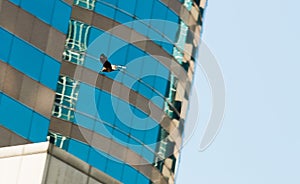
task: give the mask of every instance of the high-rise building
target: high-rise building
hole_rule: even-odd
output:
[[[122,183],[174,183],[178,161],[191,86],[193,78],[202,23],[202,15],[207,0],[56,0],[1,0],[0,5],[0,147],[48,141]],[[101,72],[102,65],[98,58],[104,53],[112,64],[127,67],[111,72]]]

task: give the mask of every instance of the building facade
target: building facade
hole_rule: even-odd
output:
[[[110,176],[123,183],[174,183],[179,154],[191,85],[192,83],[202,23],[202,16],[206,1],[178,0],[51,0],[2,0],[0,6],[0,135],[0,146],[7,146],[40,142],[47,140]],[[102,73],[99,57],[103,52],[111,63],[126,66],[126,69],[109,73]]]

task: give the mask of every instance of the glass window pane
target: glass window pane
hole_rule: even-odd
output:
[[[116,8],[112,6],[111,7],[112,2],[107,3],[109,4],[105,3],[105,4],[101,2],[97,1],[96,3],[95,12],[99,13],[99,14],[103,15],[112,19],[114,19],[115,14],[116,10]]]
[[[64,2],[59,0],[57,0],[55,4],[55,6],[52,19],[52,23],[53,27],[57,28],[59,30],[64,33],[66,33],[68,28],[68,22],[70,18],[72,8]]]
[[[39,81],[40,74],[42,67],[44,59],[44,54],[34,47],[22,40],[16,37],[15,36],[13,43],[12,53],[19,53],[17,54],[12,54],[9,62],[11,65],[27,75],[38,81]]]
[[[33,112],[32,124],[31,126],[30,135],[29,137],[30,141],[35,142],[42,142],[46,140],[46,138],[48,131],[49,123],[49,119],[46,118],[35,112]]]
[[[55,102],[52,114],[56,117],[64,119],[70,121],[74,122],[74,112],[76,104],[78,97],[79,86],[79,82],[72,79],[66,76],[59,76],[59,80],[58,80],[56,93],[55,98]]]
[[[3,126],[9,129],[26,138],[28,138],[29,134],[32,115],[32,110],[28,108],[20,103],[9,97],[4,94],[3,95],[1,100],[0,113],[0,121]]]
[[[107,164],[106,173],[107,173],[111,176],[118,180],[121,180],[122,173],[123,169],[124,163],[119,162],[111,159],[109,159],[107,160]]]
[[[136,10],[135,14],[138,18],[143,19],[149,19],[151,17],[153,2],[153,0],[149,0],[145,1],[137,1],[137,7],[138,7],[140,8],[136,8]]]
[[[94,148],[91,148],[90,152],[89,157],[88,163],[97,168],[103,171],[105,171],[105,170],[107,163],[107,154],[104,153]]]
[[[89,10],[94,10],[95,4],[95,0],[74,0],[74,4]]]
[[[59,75],[60,67],[60,63],[55,60],[47,55],[45,55],[43,66],[41,74],[41,77],[40,82],[47,86],[48,87],[54,90],[56,89],[57,80]]]
[[[21,2],[21,8],[25,9],[27,11],[36,16],[40,19],[44,21],[49,24],[50,24],[52,13],[54,6],[54,5],[56,2],[56,1],[32,0],[25,0]]]
[[[85,161],[87,161],[88,155],[88,154],[90,147],[88,145],[74,139],[70,139],[69,141],[68,152],[69,152],[79,158]]]
[[[91,26],[90,26],[79,21],[71,20],[69,22],[69,28],[68,32],[65,46],[65,50],[63,54],[63,59],[67,60],[74,63],[81,65],[83,65],[86,51],[88,46],[87,44],[89,33]]]
[[[0,41],[1,39],[0,46],[0,51],[1,49],[0,55],[0,59],[5,62],[7,62],[8,61],[9,53],[10,52],[13,38],[13,35],[8,32],[2,28],[0,28]]]

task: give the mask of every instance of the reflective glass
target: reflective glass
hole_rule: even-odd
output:
[[[68,28],[68,22],[70,18],[72,8],[63,1],[59,0],[57,0],[55,4],[54,10],[53,12],[52,23],[51,23],[53,27],[57,28],[59,30],[64,33],[66,33]]]
[[[88,40],[88,45],[89,45],[98,37],[103,33],[104,33],[104,31],[94,27],[92,27],[91,26],[89,35]]]
[[[89,154],[88,163],[97,168],[103,171],[105,171],[105,170],[107,163],[107,154],[104,153],[99,151],[100,150],[97,150],[93,148],[92,147]]]
[[[149,179],[145,177],[145,176],[140,173],[139,173],[137,177],[137,182],[135,183],[142,184],[149,184],[150,183]]]
[[[8,0],[11,2],[17,5],[20,5],[21,0]]]
[[[66,76],[59,76],[59,80],[58,80],[55,98],[55,101],[52,113],[53,116],[67,120],[73,122],[75,117],[74,116],[74,110],[78,97],[79,86],[79,82],[72,79]]]
[[[88,117],[80,113],[76,113],[75,119],[75,123],[78,125],[88,129],[93,130],[94,128],[95,121],[94,118],[90,117]]]
[[[123,169],[124,163],[117,161],[114,160],[116,159],[107,159],[107,163],[106,172],[107,173],[114,178],[118,180],[121,180],[122,173]]]
[[[65,150],[69,150],[68,149],[70,138],[67,137],[58,133],[50,132],[48,132],[47,140],[51,143],[60,148]]]
[[[12,52],[9,63],[11,65],[22,72],[26,74],[32,78],[38,81],[39,81],[40,74],[42,67],[44,59],[44,54],[40,51],[26,42],[16,37],[14,37]],[[14,54],[14,53],[18,53],[19,54]]]
[[[169,8],[165,6],[162,2],[155,0],[153,5],[152,16],[153,19],[160,19],[165,20],[166,18],[166,14],[168,9]]]
[[[151,17],[153,2],[153,0],[148,0],[146,1],[137,1],[137,7],[139,8],[136,8],[135,15],[140,19],[149,19]]]
[[[74,0],[74,4],[89,10],[94,10],[95,5],[95,1],[97,0]]]
[[[138,172],[134,169],[131,167],[127,165],[124,165],[124,167],[122,181],[127,184],[132,184],[136,183]]]
[[[115,129],[113,132],[113,139],[117,142],[121,144],[126,146],[128,144],[126,144],[128,141],[129,137],[127,136],[128,132],[125,132],[118,130]]]
[[[101,98],[98,104],[98,112],[101,119],[106,122],[113,123],[115,119],[115,113],[112,104],[112,99],[111,101],[112,96],[109,94],[103,91],[101,95]]]
[[[111,5],[112,6],[117,6],[119,0],[100,0],[107,4]]]
[[[87,43],[89,34],[90,26],[86,24],[79,21],[74,20],[70,20],[69,23],[69,27],[65,46],[65,50],[63,54],[63,59],[67,60],[80,65],[83,65],[84,61],[85,53],[87,49]]]
[[[25,9],[27,11],[36,16],[40,19],[49,24],[50,24],[52,16],[53,9],[55,4],[57,0],[46,0],[25,0],[21,1],[21,8]]]
[[[1,100],[0,113],[0,121],[3,126],[24,137],[24,138],[28,138],[31,124],[32,114],[33,111],[25,106],[19,102],[18,102],[4,94],[3,95]]]
[[[109,123],[101,121],[96,121],[95,124],[94,128],[94,132],[95,132],[108,138],[112,138],[113,132],[112,134],[113,130],[112,125],[109,125]]]
[[[124,23],[133,21],[133,19],[132,15],[125,13],[121,11],[116,11],[115,21],[119,22],[120,23]]]
[[[115,14],[116,10],[115,7],[114,7],[110,5],[114,2],[110,2],[107,4],[105,4],[99,1],[96,2],[95,12],[99,13],[99,14],[103,15],[112,19],[114,19]]]
[[[46,118],[35,112],[33,112],[32,121],[29,138],[30,141],[35,142],[42,142],[46,140],[46,137],[48,132],[49,122],[50,122],[49,119]]]
[[[0,46],[0,51],[1,49],[0,55],[0,59],[5,62],[7,62],[9,57],[9,55],[11,48],[13,37],[13,35],[4,29],[2,28],[0,28],[0,41],[1,39]]]
[[[44,61],[42,69],[40,82],[44,84],[48,87],[55,91],[56,87],[56,86],[59,74],[61,64],[57,61],[45,54]]]
[[[124,10],[125,11],[130,14],[131,14],[131,17],[134,13],[134,10],[136,6],[136,1],[138,0],[129,0],[123,1],[125,0],[119,0],[118,3],[118,9]]]
[[[85,161],[87,161],[88,157],[88,155],[90,148],[88,145],[74,139],[70,139],[69,141],[68,152],[69,152],[79,158]]]

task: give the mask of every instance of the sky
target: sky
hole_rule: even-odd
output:
[[[200,152],[199,147],[204,129],[211,113],[212,103],[211,91],[203,70],[198,66],[195,79],[197,97],[191,96],[199,101],[197,126],[192,137],[183,148],[179,170],[177,174],[177,184],[195,183],[212,184],[280,184],[284,183],[293,184],[300,184],[300,118],[299,114],[300,98],[300,53],[299,49],[300,37],[300,26],[299,22],[300,14],[300,1],[290,0],[283,1],[275,0],[249,1],[237,0],[209,0],[205,15],[204,28],[202,39],[207,46],[214,55],[222,71],[226,90],[226,104],[223,125],[213,143],[204,151]]]

